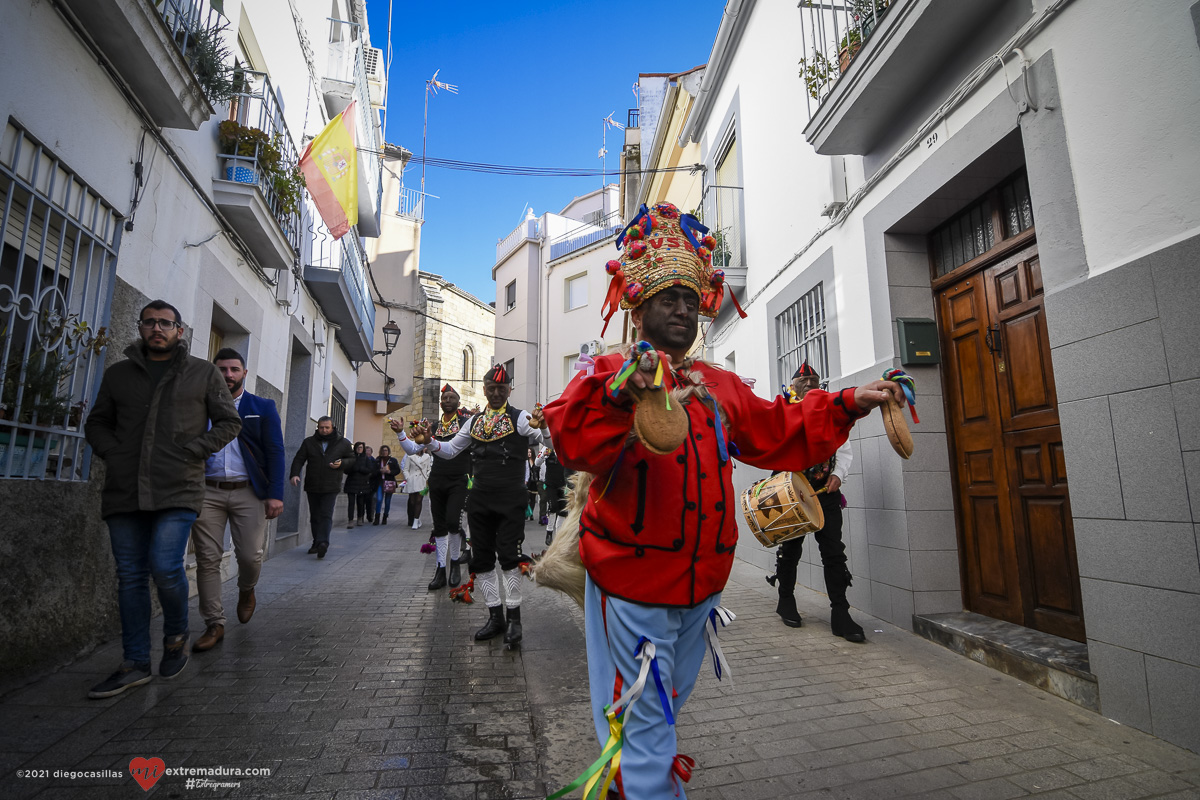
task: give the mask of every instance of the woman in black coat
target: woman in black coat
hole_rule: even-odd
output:
[[[350,467],[345,481],[344,490],[348,497],[348,528],[353,528],[357,524],[365,524],[372,519],[372,484],[378,472],[378,466],[375,459],[366,454],[365,442],[356,442],[354,448],[354,462]]]

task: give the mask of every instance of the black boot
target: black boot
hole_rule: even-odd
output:
[[[451,587],[457,587],[461,581],[460,562],[457,560],[452,560],[450,565],[448,581]]]
[[[446,576],[446,568],[443,566],[437,566],[434,577],[428,585],[428,590],[433,591],[444,587],[447,585]]]
[[[388,521],[388,515],[389,514],[385,513],[382,519],[382,523],[386,525]]]
[[[784,559],[781,551],[777,556],[775,581],[767,580],[777,586],[779,599],[777,605],[776,612],[781,618],[785,625],[792,627],[801,627],[803,623],[795,603],[794,590],[796,578],[796,564]]]
[[[474,640],[479,641],[491,639],[505,631],[505,621],[504,610],[502,606],[489,607],[489,619],[487,623],[474,634]]]
[[[802,618],[798,611],[793,592],[791,591],[786,592],[780,587],[776,612],[781,618],[785,625],[796,628],[802,627],[803,623]]]
[[[504,645],[514,645],[520,642],[522,638],[522,632],[520,607],[507,609],[507,629],[504,638]]]
[[[852,575],[844,564],[825,566],[824,571],[827,592],[831,602],[831,630],[833,634],[855,643],[866,642],[864,631],[850,616],[848,602],[846,598],[846,589],[851,585]]]

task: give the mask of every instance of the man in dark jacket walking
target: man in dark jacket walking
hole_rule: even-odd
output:
[[[354,447],[354,454],[348,466],[344,487],[344,491],[347,496],[348,512],[348,528],[355,528],[356,522],[360,526],[368,524],[372,521],[372,508],[371,501],[373,497],[375,478],[378,472],[378,463],[367,452],[367,448],[364,442],[355,442]]]
[[[351,443],[338,432],[329,416],[319,418],[316,432],[302,442],[292,462],[290,473],[293,485],[300,486],[300,471],[307,467],[304,484],[310,508],[310,522],[314,543],[308,552],[317,554],[318,558],[324,558],[329,545],[336,499],[342,488],[342,477],[352,463],[354,455]]]
[[[224,638],[225,617],[221,594],[221,562],[224,551],[224,534],[228,522],[238,570],[239,597],[237,607],[238,620],[244,624],[250,621],[256,606],[255,587],[259,577],[266,548],[267,521],[282,513],[285,475],[285,458],[281,421],[274,401],[244,391],[246,373],[244,358],[235,349],[223,348],[213,358],[242,420],[242,429],[238,437],[208,459],[205,472],[206,492],[203,511],[191,530],[196,553],[199,608],[205,622],[206,631],[193,645],[193,651],[209,650]]]
[[[108,525],[117,571],[124,658],[119,670],[88,692],[91,698],[107,698],[150,680],[150,630],[151,604],[147,577],[153,575],[163,612],[164,652],[158,673],[167,680],[177,675],[188,662],[188,584],[184,563],[188,534],[205,501],[205,460],[239,435],[242,423],[222,376],[214,365],[189,355],[181,336],[182,322],[178,309],[158,299],[142,309],[138,325],[141,342],[126,349],[127,360],[117,363],[104,374],[95,405],[85,424],[86,437],[95,454],[107,463],[101,513]]]

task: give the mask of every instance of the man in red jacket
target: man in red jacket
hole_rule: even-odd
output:
[[[580,555],[587,572],[585,622],[594,723],[602,745],[619,741],[613,730],[624,726],[618,783],[623,798],[684,797],[678,776],[690,775],[690,760],[677,755],[674,719],[694,686],[705,653],[705,627],[733,618],[719,608],[720,596],[730,573],[738,537],[735,516],[739,502],[732,485],[732,457],[762,469],[800,471],[831,456],[847,438],[854,421],[891,396],[903,398],[898,386],[882,381],[832,394],[813,390],[798,404],[760,399],[735,374],[687,356],[697,338],[699,314],[715,318],[723,296],[723,273],[709,264],[715,241],[699,222],[668,204],[643,209],[617,241],[627,245],[622,261],[608,262],[613,279],[605,305],[610,318],[619,306],[631,310],[632,323],[667,366],[663,384],[688,415],[688,435],[676,452],[657,456],[630,434],[636,405],[629,391],[651,388],[652,374],[635,370],[622,388],[618,376],[628,364],[623,353],[596,357],[591,375],[578,375],[544,413],[559,458],[566,467],[594,474],[580,525]],[[627,692],[622,715],[608,715],[607,711]],[[658,695],[635,702],[641,686]]]

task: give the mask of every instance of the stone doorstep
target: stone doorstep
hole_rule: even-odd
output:
[[[1084,644],[969,612],[955,612],[912,616],[914,633],[982,664],[1097,713],[1100,709],[1097,679],[1090,671],[1087,648]]]

